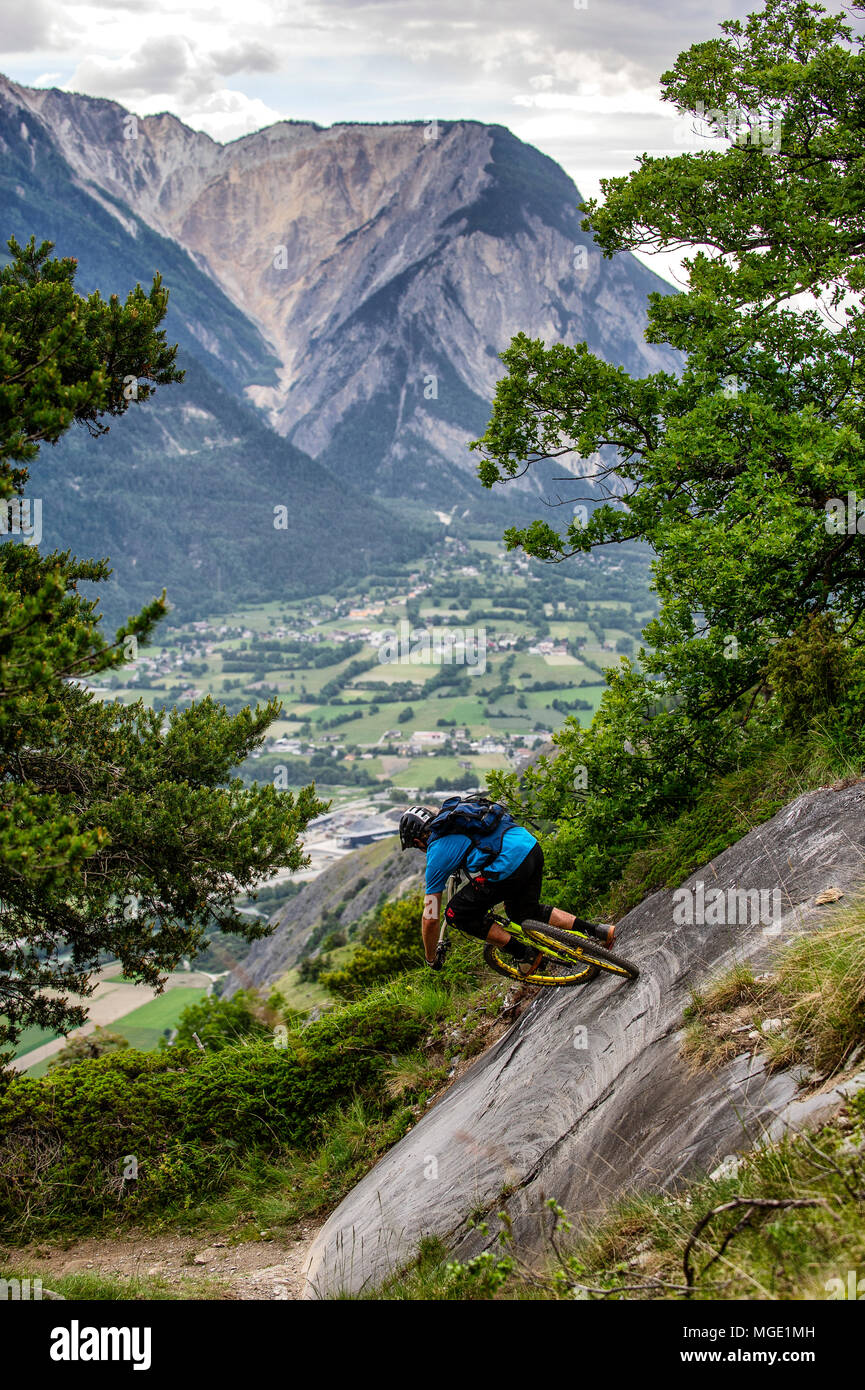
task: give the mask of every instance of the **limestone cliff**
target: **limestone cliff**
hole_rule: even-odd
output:
[[[673,355],[642,340],[647,293],[670,288],[627,253],[607,262],[580,227],[579,191],[558,165],[502,128],[470,121],[330,126],[284,121],[223,146],[166,114],[137,120],[116,103],[58,91],[25,89],[4,81],[4,90],[47,131],[79,179],[122,218],[124,208],[182,246],[264,336],[279,362],[277,384],[247,387],[279,431],[315,458],[366,482],[374,491],[434,507],[450,500],[441,479],[466,500],[477,497],[474,461],[465,444],[485,426],[502,352],[517,330],[548,341],[584,341],[608,360],[640,373],[674,365]]]

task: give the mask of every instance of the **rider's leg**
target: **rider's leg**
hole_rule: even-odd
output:
[[[510,935],[495,923],[489,924],[489,915],[499,896],[497,889],[480,878],[471,881],[462,887],[451,899],[446,909],[446,919],[450,925],[470,936],[482,941],[488,939],[504,944],[510,940]]]
[[[540,902],[543,873],[543,853],[537,844],[526,860],[502,886],[506,911],[511,921],[521,923],[527,920],[539,921],[564,930],[576,930],[597,940],[608,948],[612,945],[615,929],[611,924],[596,925],[561,909]]]
[[[615,926],[610,923],[594,924],[557,908],[553,908],[550,913],[548,924],[568,930],[576,930],[595,939],[607,948],[612,946],[615,934]]]
[[[507,945],[512,939],[512,935],[497,922],[493,921],[490,926],[485,939],[501,945]]]
[[[449,924],[468,935],[480,940],[488,940],[498,945],[514,959],[522,973],[531,974],[538,969],[542,961],[541,953],[516,938],[497,922],[489,922],[490,909],[500,897],[500,888],[475,881],[454,895],[447,907],[446,914]]]
[[[576,930],[595,939],[607,948],[612,946],[615,934],[615,926],[610,923],[595,924],[570,914],[558,908],[553,908],[550,913],[549,920],[550,925],[568,930]]]
[[[462,887],[450,901],[446,910],[446,917],[450,925],[468,935],[480,940],[488,940],[504,947],[512,941],[512,934],[495,921],[490,921],[491,910],[501,898],[501,886],[497,883],[487,881],[480,875]]]

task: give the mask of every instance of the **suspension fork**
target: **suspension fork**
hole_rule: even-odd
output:
[[[443,962],[450,945],[447,930],[447,920],[446,909],[450,900],[462,884],[462,871],[458,870],[448,878],[443,896],[440,928],[436,951],[436,960],[440,967]]]
[[[458,870],[448,878],[443,896],[440,930],[438,940],[437,947],[440,948],[447,943],[447,922],[446,909],[451,899],[461,885],[462,879],[462,873]]]

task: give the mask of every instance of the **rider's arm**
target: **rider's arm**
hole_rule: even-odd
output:
[[[425,895],[424,902],[421,929],[426,961],[431,966],[434,962],[439,933],[439,926],[442,892]]]

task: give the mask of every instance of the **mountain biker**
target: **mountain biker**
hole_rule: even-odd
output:
[[[434,958],[439,932],[442,893],[451,874],[461,867],[474,876],[451,899],[445,911],[448,923],[469,936],[497,943],[512,957],[521,975],[532,975],[545,957],[536,948],[516,939],[497,923],[488,921],[492,909],[498,903],[503,901],[508,918],[518,924],[530,919],[565,929],[578,929],[600,941],[605,948],[611,947],[616,929],[610,924],[593,925],[564,911],[540,902],[544,863],[543,852],[535,837],[522,827],[515,824],[504,831],[499,852],[488,864],[467,833],[440,834],[429,844],[430,826],[438,813],[425,806],[412,806],[400,817],[399,830],[402,849],[419,848],[427,855],[425,893],[421,930],[426,962],[433,968],[440,968]]]

